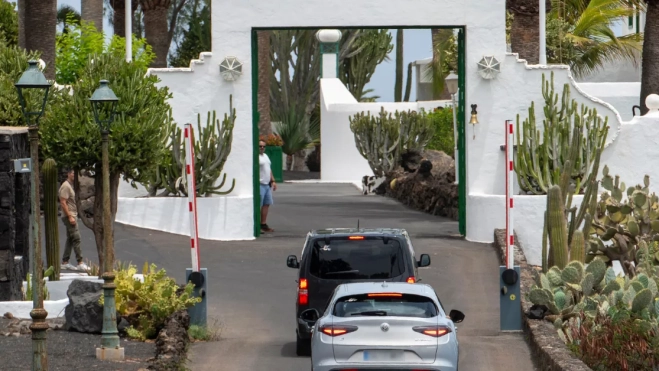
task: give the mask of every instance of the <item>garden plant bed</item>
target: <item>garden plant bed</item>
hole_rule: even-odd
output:
[[[533,274],[532,270],[541,268],[527,264],[522,248],[515,242],[515,264],[520,266],[521,299],[523,322],[523,329],[532,351],[534,361],[540,370],[555,371],[587,371],[591,369],[571,352],[560,338],[552,323],[544,320],[536,320],[528,318],[527,315],[532,303],[526,299],[526,295],[534,284]],[[505,241],[505,229],[495,229],[494,234],[494,245],[500,256],[503,265],[506,246]]]
[[[154,358],[156,345],[153,341],[143,342],[121,339],[121,346],[125,348],[126,359],[121,362],[113,362],[96,360],[96,347],[100,346],[101,335],[89,334],[59,330],[48,330],[47,335],[47,353],[49,370],[55,371],[84,370],[91,369],[101,371],[129,371],[146,370],[148,366],[148,360]],[[22,371],[30,369],[32,362],[32,341],[30,333],[23,335],[0,336],[0,357],[2,361],[2,370],[13,371]],[[0,333],[3,333],[12,320],[0,318]]]

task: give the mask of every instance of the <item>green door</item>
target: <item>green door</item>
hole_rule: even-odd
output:
[[[252,110],[253,122],[252,126],[253,134],[252,141],[253,139],[253,187],[254,227],[254,237],[260,237],[260,196],[259,167],[258,151],[254,150],[258,148],[259,136],[258,125],[259,121],[258,102],[258,50],[257,39],[258,41],[256,30],[253,29],[251,33],[252,59]]]
[[[458,33],[458,79],[459,91],[458,95],[459,101],[457,126],[458,124],[458,157],[456,160],[458,163],[458,175],[459,217],[459,231],[464,237],[466,234],[466,156],[465,149],[466,145],[465,130],[465,108],[466,104],[465,83],[466,68],[465,61],[465,29],[461,28]]]

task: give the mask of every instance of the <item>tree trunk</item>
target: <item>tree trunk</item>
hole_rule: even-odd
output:
[[[125,12],[126,0],[111,0],[111,4],[114,10],[113,15],[113,20],[114,34],[121,37],[125,37]],[[133,0],[131,3],[132,13],[134,14],[137,8],[139,0]]]
[[[257,108],[260,114],[259,123],[259,129],[260,135],[267,135],[272,133],[270,109],[270,89],[272,69],[272,62],[270,56],[270,49],[271,45],[270,40],[270,31],[257,31],[258,43],[258,104]]]
[[[302,150],[297,152],[296,152],[293,157],[294,157],[293,170],[296,171],[306,171],[306,162],[305,164],[306,156],[306,150]]]
[[[167,68],[167,58],[169,51],[171,40],[169,35],[168,16],[168,9],[171,1],[162,1],[157,4],[151,4],[151,6],[145,6],[145,0],[142,0],[142,7],[144,14],[144,21],[145,35],[147,43],[151,45],[156,57],[152,63],[151,67],[158,68]]]
[[[511,42],[511,49],[513,53],[518,53],[520,59],[524,59],[530,64],[539,64],[539,46],[540,42],[539,23],[539,0],[507,0],[506,5],[507,10],[512,12],[514,17],[512,22],[510,34]],[[550,0],[546,0],[546,12],[548,13],[551,8]]]
[[[97,30],[102,32],[103,30],[104,0],[81,0],[81,16],[82,20],[93,23]]]
[[[404,61],[403,50],[403,46],[404,36],[403,29],[398,29],[396,37],[396,68],[394,94],[394,102],[401,102],[402,98],[403,88],[403,65]]]
[[[55,46],[57,19],[57,0],[19,0],[19,14],[24,16],[19,18],[19,45],[24,48],[29,52],[34,51],[39,51],[43,60],[46,64],[45,75],[49,80],[54,80],[55,76]]]
[[[647,114],[648,110],[645,104],[646,97],[650,94],[659,94],[659,0],[647,0],[647,5],[646,22],[644,32],[642,63],[641,93],[640,97],[641,115]]]
[[[79,218],[87,228],[91,229],[94,235],[97,250],[100,273],[101,275],[103,272],[105,252],[104,254],[103,236],[104,232],[103,225],[103,195],[102,166],[100,162],[95,166],[94,185],[94,194],[93,217],[90,218],[86,216],[82,208],[80,197],[80,188],[78,180],[79,174],[77,170],[75,174],[74,187],[76,195],[76,204],[79,211]],[[112,223],[114,225],[114,221],[116,216],[118,200],[118,190],[121,174],[118,172],[111,172],[110,177],[110,195]],[[110,240],[110,245],[114,247],[114,226],[112,226]]]

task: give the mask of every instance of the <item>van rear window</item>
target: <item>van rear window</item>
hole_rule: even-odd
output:
[[[396,239],[388,239],[386,244],[384,239],[380,237],[369,237],[359,240],[353,240],[346,238],[331,238],[328,243],[323,239],[314,240],[310,258],[310,274],[316,277],[324,279],[387,279],[401,276],[405,271],[405,262],[401,244]]]
[[[424,296],[408,294],[384,293],[377,293],[373,294],[363,294],[346,296],[339,299],[334,306],[334,315],[339,317],[372,316],[391,316],[425,318],[431,318],[438,315],[438,309],[434,302],[429,298]]]

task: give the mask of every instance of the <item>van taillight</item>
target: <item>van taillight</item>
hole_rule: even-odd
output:
[[[307,279],[301,278],[299,282],[298,291],[298,304],[303,305],[307,305],[308,303],[308,283]]]
[[[415,279],[415,277],[411,276],[413,277],[409,277],[407,280],[407,283],[411,283],[412,284],[416,282]]]

